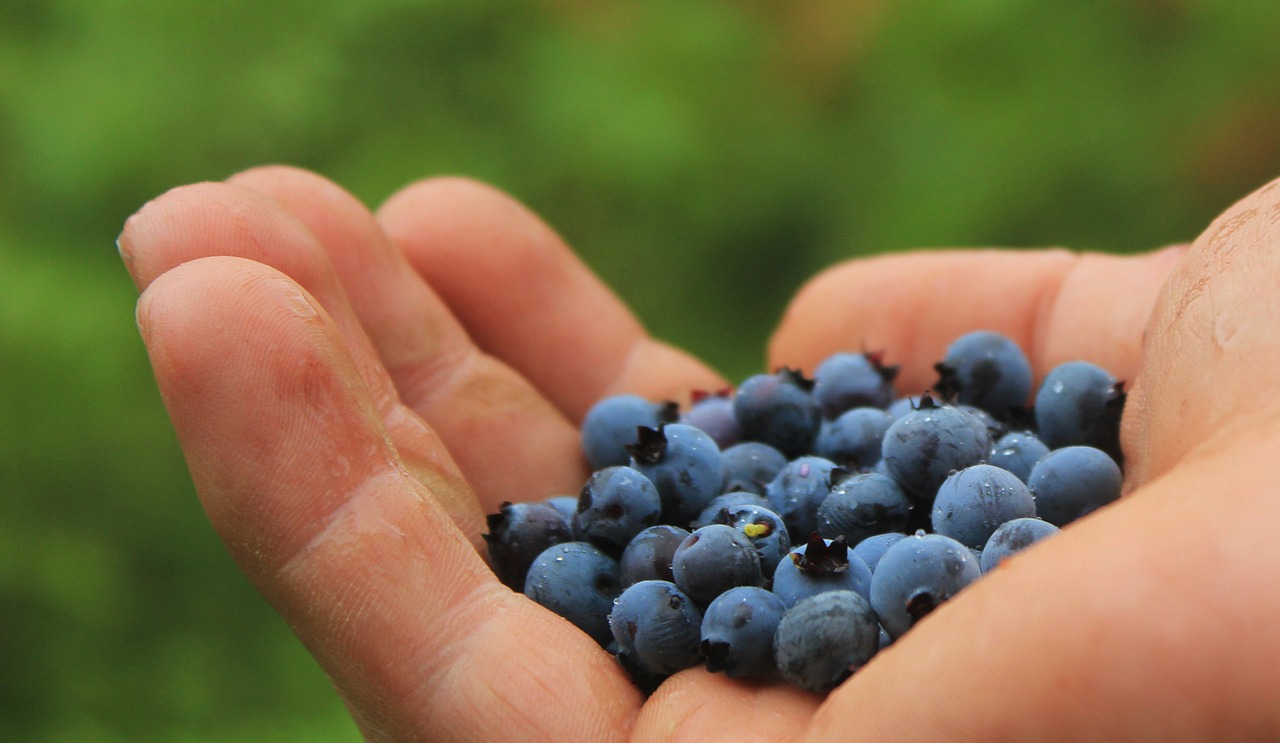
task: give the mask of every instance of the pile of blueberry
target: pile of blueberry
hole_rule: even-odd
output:
[[[1122,476],[1118,436],[1124,384],[1094,364],[1075,360],[1052,369],[1035,392],[1029,359],[1013,341],[992,331],[977,331],[958,338],[935,367],[940,376],[931,393],[894,400],[896,370],[875,353],[837,353],[821,363],[809,378],[791,369],[749,377],[734,391],[696,395],[688,409],[624,394],[607,398],[593,406],[582,425],[582,448],[593,472],[577,497],[561,496],[534,503],[506,504],[488,519],[487,542],[492,566],[503,582],[564,617],[614,653],[642,689],[651,690],[666,677],[700,662],[733,678],[784,680],[810,692],[828,692],[944,602],[1015,553],[1119,496]]]

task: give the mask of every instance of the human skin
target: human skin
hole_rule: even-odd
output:
[[[1280,415],[1271,388],[1280,354],[1280,180],[1228,208],[1193,244],[1127,257],[1052,251],[924,251],[859,260],[833,267],[801,288],[769,345],[767,365],[807,368],[838,349],[886,349],[888,362],[902,364],[898,391],[918,392],[933,383],[932,364],[960,333],[984,327],[1006,334],[1026,349],[1038,379],[1059,362],[1085,358],[1111,370],[1132,388],[1122,425],[1126,496],[1021,554],[937,610],[825,699],[780,685],[746,685],[697,668],[673,676],[646,701],[611,658],[575,627],[500,584],[482,558],[483,515],[505,500],[531,500],[579,489],[586,476],[575,428],[596,398],[620,392],[686,400],[691,389],[721,389],[726,382],[694,357],[657,341],[540,220],[501,192],[466,179],[432,179],[408,186],[372,214],[335,184],[299,169],[267,167],[164,193],[128,220],[118,244],[138,290],[137,322],[202,504],[234,560],[325,669],[367,739],[379,741],[936,740],[1272,740],[1280,738],[1280,591],[1280,543],[1269,535],[1280,508],[1271,462],[1280,446]]]

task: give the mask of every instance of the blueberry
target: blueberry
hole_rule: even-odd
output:
[[[960,404],[975,406],[1002,420],[1008,418],[1013,411],[1025,407],[1032,389],[1032,367],[1026,355],[1016,343],[1007,337],[993,331],[979,330],[961,336],[950,344],[942,361],[935,365],[940,377],[934,388],[946,399],[953,399]]]
[[[1008,470],[1026,482],[1032,468],[1039,459],[1049,452],[1049,448],[1037,437],[1029,432],[1012,432],[1001,437],[994,443],[987,463]]]
[[[799,372],[784,367],[775,374],[762,374],[749,377],[739,387],[734,397],[734,412],[744,439],[763,442],[779,450],[788,458],[794,458],[809,451],[820,427],[821,415],[812,393],[813,382],[807,379]]]
[[[768,500],[762,495],[745,491],[732,491],[714,498],[690,526],[695,529],[713,523],[725,523],[719,519],[721,512],[733,507],[747,505],[768,508]]]
[[[894,544],[908,535],[900,532],[888,532],[866,538],[853,547],[853,554],[863,560],[873,574],[879,562],[885,551]]]
[[[705,606],[726,590],[739,586],[762,586],[764,581],[759,558],[753,545],[743,532],[724,524],[712,524],[693,531],[675,551],[672,562],[672,571],[676,586],[699,605]]]
[[[546,549],[538,556],[529,569],[524,586],[524,594],[539,604],[572,622],[603,646],[607,645],[610,639],[608,620],[615,599],[621,590],[618,563],[594,545],[583,542],[565,542]]]
[[[841,538],[826,541],[815,535],[808,543],[795,549],[784,559],[780,561],[774,573],[772,590],[789,607],[805,597],[833,590],[851,590],[868,597],[873,574],[863,561],[854,555]]]
[[[883,437],[893,420],[887,412],[877,408],[859,407],[845,411],[832,421],[824,423],[814,444],[814,453],[849,469],[871,468],[881,459]]]
[[[980,559],[980,568],[984,574],[993,570],[1004,560],[1021,551],[1038,541],[1058,533],[1059,529],[1055,526],[1038,518],[1019,518],[1004,523],[992,534],[983,549]]]
[[[636,441],[637,427],[657,428],[665,423],[676,421],[678,413],[675,403],[655,403],[636,395],[615,395],[600,400],[587,413],[581,426],[581,444],[589,466],[593,470],[613,465],[626,465],[630,459],[625,445]]]
[[[950,537],[936,534],[918,534],[901,540],[891,546],[880,559],[871,582],[870,601],[882,625],[895,640],[928,614],[981,576],[978,560],[970,549]]]
[[[766,507],[751,505],[740,505],[725,509],[717,517],[714,522],[728,525],[742,532],[750,541],[759,556],[762,574],[767,578],[771,578],[780,560],[790,553],[792,546],[787,529],[781,517]]]
[[[786,681],[806,691],[824,693],[832,690],[869,661],[880,648],[879,625],[870,604],[863,596],[851,591],[832,591],[803,599],[788,610],[779,623],[775,637],[775,659],[779,672]]]
[[[1090,446],[1103,450],[1120,463],[1119,424],[1126,397],[1122,383],[1104,369],[1086,361],[1075,361],[1062,364],[1051,370],[1044,380],[1036,396],[1034,410],[1038,436],[1051,450],[1076,445]]]
[[[930,505],[939,487],[951,471],[977,464],[987,456],[991,443],[986,431],[971,415],[951,406],[937,406],[929,395],[923,395],[918,408],[905,414],[891,425],[885,435],[882,451],[886,469],[913,499]]]
[[[950,537],[971,548],[982,548],[996,528],[1007,521],[1036,515],[1036,502],[1026,484],[1011,472],[988,464],[977,464],[952,473],[938,489],[932,512],[932,523],[934,532]]]
[[[813,396],[824,418],[833,419],[848,410],[856,407],[870,407],[882,409],[888,406],[893,399],[893,382],[898,372],[898,366],[887,366],[883,364],[882,353],[851,353],[843,352],[831,355],[820,363],[814,372]]]
[[[886,413],[890,416],[891,420],[896,420],[911,411],[917,409],[922,401],[923,395],[917,395],[913,396],[906,396],[895,399],[886,409]]]
[[[570,495],[548,497],[542,502],[556,509],[562,516],[567,524],[571,524],[573,516],[577,509],[578,497]]]
[[[631,585],[620,595],[608,618],[609,627],[619,647],[618,654],[623,664],[647,674],[664,677],[697,664],[701,660],[700,649],[702,614],[691,600],[674,585],[666,581],[646,580]]]
[[[632,539],[623,551],[619,563],[621,584],[624,588],[638,582],[645,580],[664,580],[670,582],[674,581],[671,566],[675,551],[689,534],[686,530],[673,526],[660,524],[643,530]]]
[[[532,503],[516,504],[504,502],[497,513],[486,516],[489,532],[482,535],[487,545],[491,563],[500,580],[511,588],[519,590],[523,587],[529,567],[544,550],[556,544],[573,541],[570,525],[555,508],[546,504]]]
[[[661,497],[663,518],[667,523],[686,524],[694,520],[714,497],[721,494],[722,470],[719,447],[709,435],[697,428],[673,422],[658,429],[638,428],[639,439],[626,447],[632,458],[631,466],[652,481]]]
[[[678,422],[698,428],[713,438],[721,450],[740,442],[741,435],[734,412],[732,397],[728,391],[709,393],[696,390],[693,394],[693,401],[690,407],[680,415]]]
[[[731,678],[766,678],[776,671],[773,653],[773,640],[778,625],[786,609],[779,597],[762,588],[743,586],[730,589],[719,596],[707,607],[702,620],[700,650],[707,660],[707,669],[712,672],[723,672]]]
[[[635,535],[644,529],[658,523],[662,504],[657,489],[649,479],[635,469],[624,466],[611,466],[599,470],[592,474],[582,488],[572,522],[573,533],[578,541],[587,541],[615,554],[619,553]]]
[[[763,494],[767,485],[787,463],[787,458],[775,448],[760,442],[742,442],[722,450],[721,454],[723,474],[722,492],[744,491],[752,493]]]
[[[973,417],[976,423],[984,429],[991,441],[997,440],[1006,433],[1008,429],[1007,425],[996,418],[986,411],[975,406],[958,403],[955,407]]]
[[[1116,462],[1102,450],[1086,446],[1071,446],[1051,451],[1036,463],[1028,478],[1028,485],[1035,497],[1038,516],[1049,523],[1061,527],[1119,498],[1122,485],[1122,473]]]
[[[773,511],[783,518],[793,542],[804,542],[817,528],[817,509],[830,493],[834,483],[850,474],[829,460],[815,456],[803,456],[789,462],[766,488],[765,495]]]
[[[912,503],[895,480],[882,474],[862,473],[845,479],[833,488],[817,511],[817,530],[822,537],[832,539],[842,535],[848,544],[855,546],[868,537],[886,532],[901,531],[907,527],[911,516]]]

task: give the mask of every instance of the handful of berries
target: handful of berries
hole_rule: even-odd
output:
[[[821,362],[810,379],[791,369],[749,377],[734,391],[697,394],[687,409],[626,394],[603,399],[590,410],[582,426],[582,448],[593,472],[578,495],[503,506],[488,518],[490,563],[503,582],[564,617],[612,651],[642,689],[651,690],[670,675],[699,663],[734,678],[780,679],[815,693],[831,690],[948,599],[1016,553],[1120,496],[1122,478],[1118,431],[1125,395],[1122,382],[1094,364],[1075,360],[1052,369],[1034,393],[1030,362],[1015,342],[992,331],[975,331],[955,340],[935,367],[940,376],[932,394],[894,399],[896,370],[875,353],[838,353]]]

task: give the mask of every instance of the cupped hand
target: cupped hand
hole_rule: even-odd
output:
[[[611,658],[576,628],[498,583],[481,556],[482,517],[502,503],[576,492],[586,477],[575,428],[592,401],[623,390],[665,400],[725,383],[693,358],[657,342],[543,224],[510,198],[469,180],[436,179],[409,186],[373,215],[337,186],[306,172],[273,166],[165,193],[128,220],[118,245],[141,295],[136,318],[204,509],[234,558],[321,664],[370,740],[964,740],[1273,739],[1280,734],[1280,636],[1268,629],[1280,615],[1280,553],[1267,529],[1280,521],[1280,501],[1268,465],[1280,444],[1269,384],[1280,357],[1280,186],[1273,184],[1234,206],[1191,246],[1126,259],[1054,251],[922,253],[852,262],[828,271],[802,289],[771,344],[769,364],[808,368],[836,349],[883,348],[903,368],[901,391],[921,391],[949,339],[980,326],[1004,332],[1026,347],[1038,374],[1073,357],[1094,360],[1133,383],[1122,434],[1127,458],[1127,498],[1080,521],[965,590],[824,700],[787,687],[747,685],[696,668],[676,675],[645,701]]]

